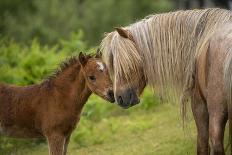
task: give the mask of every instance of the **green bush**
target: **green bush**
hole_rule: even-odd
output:
[[[86,45],[85,41],[81,40],[83,35],[82,30],[77,33],[73,33],[70,38],[70,40],[61,40],[58,45],[52,46],[45,46],[41,45],[36,39],[33,40],[30,46],[23,45],[16,42],[12,40],[4,39],[0,41],[0,81],[5,81],[3,82],[18,84],[23,85],[37,83],[50,74],[57,68],[59,63],[67,57],[73,55],[77,55],[81,51],[86,52]]]
[[[107,32],[112,31],[113,27],[127,25],[150,14],[172,10],[173,5],[171,0],[100,0],[96,1],[90,0],[48,0],[44,1],[38,0],[26,0],[22,3],[18,0],[7,1],[7,0],[0,1],[0,6],[4,6],[0,12],[0,19],[2,18],[0,25],[0,33],[12,37],[21,42],[30,42],[32,38],[37,37],[42,44],[56,44],[61,39],[67,39],[72,32],[82,28],[85,33],[85,37],[91,45],[96,45],[101,39],[104,33]]]

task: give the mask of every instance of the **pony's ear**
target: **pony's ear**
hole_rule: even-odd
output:
[[[126,30],[121,27],[115,27],[116,30],[120,36],[125,38],[129,38],[129,35],[128,30]]]
[[[99,48],[98,47],[95,58],[101,58],[102,57],[102,53],[101,53]]]
[[[130,31],[125,29],[121,27],[115,27],[116,30],[121,37],[127,38],[134,42],[135,42],[133,37]]]
[[[79,54],[79,62],[83,65],[85,65],[87,61],[87,59],[85,55],[81,52]]]

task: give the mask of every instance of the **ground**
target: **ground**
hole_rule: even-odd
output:
[[[98,97],[93,95],[85,106],[81,120],[74,132],[73,131],[68,151],[68,155],[77,155],[75,154],[84,155],[192,155],[196,154],[196,130],[190,108],[188,111],[188,116],[187,125],[183,130],[182,121],[180,114],[180,107],[178,103],[160,103],[159,97],[153,95],[152,91],[150,89],[146,89],[141,99],[141,104],[126,110],[122,109],[116,105],[108,103]],[[40,143],[31,144],[31,147],[27,149],[16,149],[19,151],[14,155],[48,155],[48,148],[45,142]],[[226,131],[225,140],[226,145],[228,142],[228,131]]]
[[[179,106],[175,104],[161,104],[153,110],[141,111],[128,115],[117,117],[113,117],[106,119],[104,119],[97,123],[93,125],[93,130],[95,130],[99,137],[99,141],[94,144],[88,146],[86,145],[81,146],[76,144],[73,138],[71,142],[68,151],[68,155],[74,155],[78,154],[85,155],[147,155],[185,155],[190,155],[195,154],[195,140],[196,135],[193,120],[191,119],[186,129],[184,131],[182,128],[180,116],[179,111]],[[29,151],[28,151],[27,155],[47,155],[48,153],[47,145],[43,144]],[[82,122],[79,125],[79,129],[84,123]],[[79,133],[78,132],[78,127],[75,132]]]

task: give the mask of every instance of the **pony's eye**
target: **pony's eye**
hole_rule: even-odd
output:
[[[95,81],[96,79],[96,77],[94,76],[89,76],[89,78],[91,81]]]

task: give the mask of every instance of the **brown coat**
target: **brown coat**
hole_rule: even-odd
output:
[[[105,67],[104,70],[99,70],[98,62],[103,64],[100,59],[88,57],[81,54],[79,60],[75,58],[71,58],[61,66],[61,71],[56,72],[55,75],[49,78],[40,84],[22,87],[3,84],[0,85],[0,133],[7,136],[29,138],[45,137],[48,139],[50,147],[50,153],[54,155],[62,154],[68,148],[64,147],[64,150],[60,150],[63,145],[67,145],[70,136],[80,118],[81,111],[89,96],[91,95],[92,91],[104,98],[110,101],[114,101],[112,90],[112,84],[109,78],[108,72]],[[89,79],[90,74],[96,79]]]

